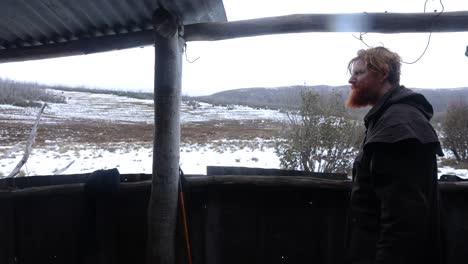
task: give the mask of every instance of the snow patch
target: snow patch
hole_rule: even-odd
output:
[[[40,175],[52,175],[54,172],[64,168],[72,162],[74,163],[62,174],[72,174],[87,173],[95,171],[95,170],[117,168],[120,173],[152,173],[152,162],[153,152],[151,147],[117,147],[111,150],[101,149],[99,146],[87,145],[76,146],[65,150],[57,144],[44,149],[35,149],[33,150],[27,163],[23,168],[24,173],[29,176]],[[206,166],[241,166],[271,168],[279,168],[279,160],[272,147],[264,147],[261,149],[246,147],[241,149],[232,147],[226,148],[211,144],[207,144],[203,146],[197,145],[189,145],[181,147],[180,159],[180,165],[185,174],[206,174]],[[0,160],[0,175],[6,176],[11,172],[21,158],[23,154],[22,152],[17,152],[13,156]]]

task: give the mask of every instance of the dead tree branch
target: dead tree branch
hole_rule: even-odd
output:
[[[73,164],[74,164],[75,160],[73,160],[73,161],[68,164],[68,165],[61,169],[57,170],[54,172],[53,173],[54,175],[58,175],[63,173],[65,171]]]
[[[34,145],[36,134],[37,136],[37,130],[40,119],[41,116],[47,104],[44,104],[41,108],[36,118],[35,124],[34,125],[32,129],[28,140],[26,146],[24,154],[22,158],[11,173],[7,176],[7,178],[14,177],[18,174],[23,166],[27,161],[31,152],[32,148],[33,143]]]

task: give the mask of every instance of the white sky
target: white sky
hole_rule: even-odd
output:
[[[346,71],[347,62],[355,55],[357,50],[365,48],[364,44],[354,38],[351,33],[305,33],[301,34],[277,35],[212,42],[189,42],[187,55],[190,60],[200,57],[195,63],[189,63],[184,60],[183,81],[183,94],[194,95],[203,95],[229,89],[252,87],[270,87],[301,84],[314,85],[347,85],[348,75]],[[35,61],[0,64],[0,78],[5,78],[51,84],[60,84],[97,88],[152,91],[154,74],[154,51],[152,47],[145,47],[90,55]],[[423,12],[425,0],[281,0],[223,0],[229,21],[261,17],[306,13],[389,12]],[[468,86],[468,58],[464,55],[468,42],[468,32],[462,33],[433,33],[430,45],[425,55],[418,63],[411,65],[403,65],[401,83],[409,87],[428,88],[451,88]],[[417,34],[369,34],[364,35],[364,40],[371,46],[383,45],[400,54],[404,61],[413,61],[419,57],[426,46],[429,33]],[[444,0],[445,12],[468,10],[468,0]],[[441,10],[440,0],[428,0],[427,11]]]

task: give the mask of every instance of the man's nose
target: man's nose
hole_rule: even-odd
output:
[[[356,81],[354,77],[352,76],[351,76],[348,82],[351,84],[354,84]]]

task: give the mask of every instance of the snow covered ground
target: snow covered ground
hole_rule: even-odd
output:
[[[86,173],[101,169],[118,168],[121,173],[151,173],[152,167],[152,143],[147,141],[135,142],[111,142],[97,142],[76,143],[73,138],[62,135],[54,135],[55,139],[48,137],[40,147],[35,145],[26,165],[23,168],[24,175],[50,175],[66,167],[65,174]],[[116,130],[120,124],[152,124],[154,119],[153,101],[130,98],[107,94],[93,94],[80,92],[58,91],[50,90],[67,98],[67,104],[49,104],[41,119],[40,127],[45,128],[49,124],[83,122],[99,126],[99,122],[116,124]],[[254,138],[247,140],[225,138],[221,140],[216,139],[206,142],[182,143],[180,164],[184,172],[188,174],[206,174],[206,166],[243,166],[269,168],[279,168],[279,160],[274,152],[272,139]],[[183,124],[195,123],[199,126],[205,126],[206,122],[214,122],[216,127],[223,126],[225,121],[233,120],[242,122],[252,120],[263,122],[284,120],[286,116],[277,110],[257,109],[241,106],[215,106],[200,102],[196,108],[182,103],[181,120]],[[13,136],[8,129],[1,129],[2,122],[19,123],[29,129],[36,117],[37,109],[0,105],[0,154],[0,176],[5,176],[11,172],[22,156],[26,137],[20,142],[3,143]],[[16,144],[17,146],[11,155],[7,155]]]
[[[49,116],[58,116],[71,119],[78,118],[82,118],[94,120],[103,120],[121,123],[130,122],[132,123],[137,122],[152,123],[154,119],[154,114],[153,101],[124,97],[108,94],[92,94],[80,92],[73,92],[65,91],[62,95],[68,98],[67,104],[50,104]],[[242,106],[227,107],[223,106],[215,106],[205,103],[199,103],[199,106],[195,109],[183,102],[181,106],[181,123],[208,121],[211,120],[254,120],[258,119],[267,120],[283,120],[287,117],[277,110],[258,109]]]
[[[99,129],[101,123],[114,123],[117,130],[120,124],[142,124],[152,127],[153,118],[153,101],[102,94],[92,94],[80,92],[67,92],[51,91],[67,97],[67,104],[49,104],[41,120],[42,126],[67,123],[82,124],[93,124],[98,130],[84,130],[89,134],[86,141],[75,142],[73,138],[54,134],[56,127],[49,126],[55,138],[48,138],[39,146],[34,147],[27,163],[23,168],[23,175],[51,175],[68,166],[64,174],[86,173],[101,169],[118,168],[121,173],[152,173],[152,144],[147,140],[126,140],[116,142],[111,139],[107,142],[88,142],[103,133]],[[222,139],[210,138],[209,127],[202,131],[211,139],[199,142],[191,140],[182,144],[180,166],[186,174],[206,174],[206,166],[237,166],[271,168],[280,168],[280,162],[274,151],[274,138],[262,138],[256,135],[257,131],[249,129],[242,130],[245,121],[255,121],[261,124],[269,122],[274,125],[279,121],[287,119],[285,115],[276,110],[258,109],[241,106],[217,106],[201,103],[195,108],[183,103],[181,116],[182,124],[197,124],[197,126],[187,126],[192,130],[214,123],[214,127],[225,126],[227,121],[241,121],[237,123],[230,123],[241,127],[239,131],[235,131]],[[6,123],[23,124],[28,130],[36,116],[37,109],[0,105],[0,177],[8,175],[22,157],[25,142],[27,137],[18,142],[10,140],[15,132],[4,128]],[[447,174],[455,175],[468,179],[468,170],[458,170],[448,167],[440,167],[438,175]],[[16,145],[16,149],[9,156],[9,151]],[[255,133],[247,136],[247,140],[245,133]],[[193,134],[200,133],[196,130]]]
[[[97,121],[108,121],[118,123],[133,123],[137,122],[146,123],[153,123],[154,115],[153,100],[147,100],[137,99],[107,94],[97,94],[78,92],[49,90],[50,92],[57,93],[67,98],[67,104],[48,103],[48,107],[42,118],[42,122],[53,122],[78,119],[85,119]],[[181,123],[209,121],[212,120],[286,120],[286,115],[277,110],[259,109],[243,106],[215,106],[205,103],[199,103],[199,106],[195,109],[183,102],[181,106]],[[37,109],[33,108],[27,108],[5,105],[0,105],[0,120],[24,121],[28,121],[32,122],[36,116]]]
[[[85,173],[92,172],[99,169],[104,169],[117,168],[120,173],[151,173],[152,167],[152,148],[149,146],[135,146],[124,148],[116,148],[112,150],[100,148],[99,146],[84,145],[64,150],[59,148],[55,149],[52,147],[48,149],[34,149],[26,165],[23,169],[26,175],[51,175],[72,163],[70,167],[66,170],[66,174]],[[221,148],[217,146],[209,145],[202,146],[198,145],[182,146],[180,164],[183,171],[187,174],[206,174],[206,166],[240,166],[270,168],[279,168],[279,160],[274,152],[273,148],[253,149],[246,147],[244,149],[234,148]],[[23,152],[19,152],[14,156],[0,161],[0,175],[6,176],[12,170],[22,157]]]
[[[444,175],[455,175],[459,177],[464,179],[468,179],[468,170],[466,169],[455,169],[447,166],[443,166],[438,168],[439,176]]]

